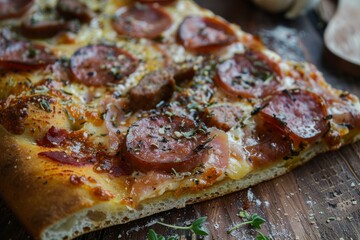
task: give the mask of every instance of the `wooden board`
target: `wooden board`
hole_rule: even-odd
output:
[[[245,226],[229,235],[225,231],[233,225],[241,221],[237,214],[241,208],[245,208],[252,213],[257,213],[265,217],[268,221],[261,229],[273,239],[360,239],[360,142],[343,148],[338,151],[320,155],[307,164],[294,170],[290,173],[248,189],[216,199],[159,214],[127,224],[116,226],[82,236],[78,240],[146,239],[147,232],[151,228],[162,234],[169,236],[177,233],[184,239],[195,239],[190,232],[172,230],[153,223],[160,220],[168,223],[181,225],[202,216],[208,216],[208,222],[205,226],[211,234],[204,239],[252,239],[255,233]],[[244,30],[254,34],[259,34],[273,49],[278,51],[284,58],[299,60],[304,59],[313,63],[323,72],[326,79],[334,86],[352,92],[360,97],[360,78],[341,75],[325,64],[322,58],[323,46],[322,34],[317,29],[319,22],[315,21],[313,13],[294,21],[288,21],[277,15],[270,15],[257,9],[249,1],[229,0],[198,0],[201,5],[210,9],[232,22],[239,24]],[[15,240],[30,239],[23,228],[5,205],[0,202],[0,233],[1,239],[10,239]]]

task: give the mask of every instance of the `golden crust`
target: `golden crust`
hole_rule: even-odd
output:
[[[0,190],[1,194],[21,221],[35,238],[48,239],[72,238],[87,232],[114,225],[131,221],[160,212],[176,208],[181,208],[186,205],[203,201],[217,197],[249,187],[283,174],[306,162],[316,155],[327,150],[327,147],[321,144],[316,145],[305,152],[300,157],[287,161],[281,161],[274,165],[251,173],[239,180],[235,180],[227,178],[201,191],[195,192],[188,192],[178,195],[173,191],[167,192],[160,196],[143,201],[134,209],[126,207],[115,201],[99,201],[87,187],[76,187],[69,182],[69,173],[63,170],[62,174],[48,175],[42,174],[49,166],[43,161],[39,161],[36,152],[29,150],[29,145],[24,144],[19,136],[10,134],[1,127],[0,133],[3,137],[3,143],[0,147],[2,153],[0,161]],[[360,133],[355,134],[346,143],[359,140]],[[61,166],[53,164],[52,168]]]
[[[31,151],[27,145],[20,142],[20,137],[10,134],[1,126],[0,133],[2,137],[2,144],[0,144],[1,157],[0,166],[0,188],[1,194],[5,200],[13,210],[17,216],[24,224],[33,236],[40,236],[41,232],[55,222],[75,212],[95,204],[95,199],[88,192],[81,188],[76,188],[72,186],[66,174],[49,177],[44,177],[43,171],[46,171],[46,165],[43,161],[39,161],[36,152]]]

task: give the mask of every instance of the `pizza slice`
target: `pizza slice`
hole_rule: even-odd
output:
[[[358,98],[352,94],[332,88],[311,63],[287,61],[268,49],[256,38],[190,1],[172,0],[157,0],[93,2],[60,0],[56,1],[3,1],[0,5],[1,32],[0,39],[0,129],[2,140],[0,147],[0,194],[35,238],[46,239],[70,239],[90,231],[135,220],[159,212],[224,195],[281,175],[306,162],[319,153],[336,149],[358,140],[360,135],[360,107]]]

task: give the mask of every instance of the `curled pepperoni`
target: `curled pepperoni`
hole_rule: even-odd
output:
[[[11,42],[7,44],[4,48],[0,48],[0,68],[6,69],[21,70],[31,70],[37,68],[42,67],[55,62],[56,61],[56,57],[50,50],[43,46],[38,44],[34,44],[29,42],[17,41],[19,42]]]
[[[90,45],[85,47],[78,49],[71,58],[70,63],[70,69],[74,80],[81,82],[87,85],[97,86],[101,86],[117,82],[128,76],[135,71],[138,65],[138,61],[129,53],[121,49],[114,46],[100,45]]]
[[[0,20],[19,17],[23,15],[34,3],[34,0],[1,0],[0,3]]]
[[[178,31],[178,41],[187,49],[198,52],[207,52],[215,50],[228,45],[236,41],[237,38],[235,33],[230,27],[228,23],[219,19],[210,17],[192,16],[187,16],[181,24]]]
[[[327,131],[327,119],[326,121],[327,111],[324,102],[318,95],[304,90],[295,90],[289,91],[285,90],[271,97],[268,101],[264,102],[262,108],[259,112],[260,117],[267,122],[289,134],[290,138],[294,141],[295,147],[299,145],[299,143],[303,141],[310,142],[316,141],[320,137]]]
[[[118,33],[122,35],[126,35],[137,38],[155,38],[159,36],[172,25],[172,21],[171,17],[159,6],[148,5],[136,4],[132,6],[120,8],[117,12],[115,17],[113,21],[113,27]]]
[[[176,116],[171,117],[160,115],[160,116],[145,118],[137,122],[130,128],[126,137],[126,148],[124,151],[124,157],[128,163],[138,170],[147,172],[152,170],[170,172],[174,169],[177,171],[191,171],[204,160],[203,154],[205,154],[212,139],[211,136],[202,130],[197,128],[192,120]]]
[[[57,11],[61,14],[60,15],[68,19],[77,19],[81,21],[82,22],[90,22],[92,18],[96,17],[95,16],[95,13],[84,4],[80,2],[77,0],[58,0],[56,7]]]
[[[232,58],[225,61],[217,66],[217,74],[215,77],[215,83],[227,92],[233,95],[240,96],[244,98],[263,97],[273,92],[278,84],[280,75],[281,75],[279,67],[265,56],[258,52],[248,51],[243,54],[235,54]]]

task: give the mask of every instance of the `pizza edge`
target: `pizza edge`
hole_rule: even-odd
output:
[[[79,187],[71,188],[62,181],[50,181],[46,185],[31,172],[36,171],[36,163],[23,159],[30,154],[24,145],[18,143],[18,136],[10,134],[1,126],[0,133],[3,137],[3,144],[0,144],[1,157],[0,166],[0,189],[5,200],[32,235],[37,239],[72,239],[85,233],[98,230],[107,227],[132,221],[161,212],[176,208],[182,208],[187,205],[204,201],[238,191],[287,173],[296,167],[302,165],[321,153],[328,151],[328,147],[322,143],[313,145],[298,157],[285,161],[278,161],[273,165],[251,172],[244,178],[237,180],[226,178],[203,190],[196,192],[186,192],[177,196],[173,191],[167,192],[160,196],[144,200],[134,209],[112,201],[100,201],[91,194],[87,189]],[[360,135],[359,131],[353,131],[344,137],[342,146],[360,140]],[[27,198],[30,194],[32,198]]]

